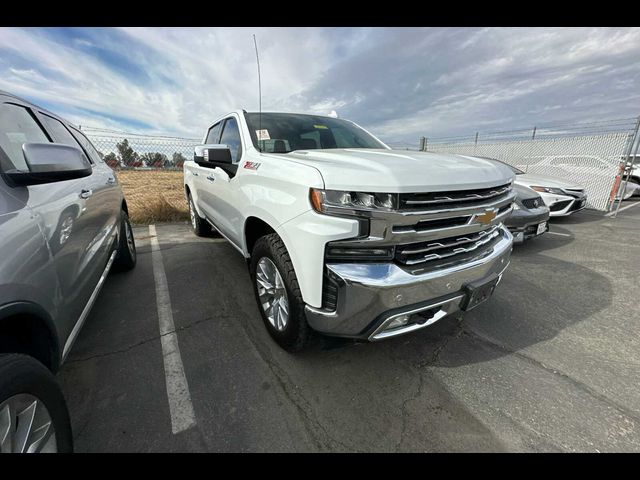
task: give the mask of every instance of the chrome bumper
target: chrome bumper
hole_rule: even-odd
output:
[[[338,285],[337,310],[331,312],[307,306],[306,315],[310,326],[317,331],[330,335],[372,340],[377,340],[406,333],[429,325],[460,309],[460,305],[465,296],[464,285],[496,274],[501,276],[508,264],[514,238],[505,227],[501,227],[501,237],[489,253],[481,258],[447,268],[438,269],[419,274],[413,274],[394,263],[331,263],[326,266]],[[383,328],[399,315],[416,313],[430,309],[432,317],[421,324],[413,324],[387,331]]]

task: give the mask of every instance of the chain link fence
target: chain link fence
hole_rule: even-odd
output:
[[[485,133],[454,137],[421,138],[420,149],[425,151],[495,158],[518,168],[529,174],[536,174],[565,180],[584,187],[588,198],[587,206],[594,209],[606,211],[611,208],[618,192],[625,166],[632,157],[632,148],[638,136],[639,118],[621,119],[579,124],[551,124],[530,129]]]
[[[156,169],[181,170],[185,160],[193,158],[193,147],[201,143],[201,139],[164,136],[154,136],[135,134],[112,130],[89,127],[80,127],[94,145],[105,162],[112,168],[120,170],[139,170]]]

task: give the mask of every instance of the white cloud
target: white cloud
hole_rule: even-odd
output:
[[[325,113],[335,109],[341,117],[354,119],[386,140],[412,140],[421,135],[459,134],[484,128],[518,127],[548,121],[639,115],[638,93],[640,89],[640,28],[487,28],[481,29],[347,28],[145,28],[91,29],[54,35],[45,29],[0,28],[0,88],[50,105],[75,123],[133,130],[146,123],[153,132],[198,137],[214,118],[236,108],[258,109],[257,69],[252,34],[257,35],[262,76],[263,110],[283,110]]]

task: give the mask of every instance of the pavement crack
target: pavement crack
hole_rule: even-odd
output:
[[[399,452],[404,441],[408,425],[408,413],[407,409],[409,403],[421,397],[424,384],[424,375],[422,369],[436,363],[440,355],[449,344],[457,339],[462,335],[464,330],[462,323],[464,318],[460,315],[457,319],[456,327],[452,335],[447,336],[434,350],[430,358],[426,361],[420,362],[415,365],[418,375],[418,386],[414,395],[404,400],[401,408],[402,418],[402,427],[398,442],[394,451]]]
[[[573,386],[621,413],[636,422],[640,423],[640,417],[638,413],[622,405],[594,389],[586,384],[555,368],[551,367],[536,359],[519,351],[512,350],[502,343],[495,341],[476,332],[471,330],[463,329],[463,333],[474,338],[479,341],[484,343],[495,349],[505,353],[513,355],[564,380]]]
[[[417,363],[416,366],[419,369],[429,366],[431,366],[435,364],[441,354],[449,344],[460,338],[460,336],[464,333],[463,322],[463,316],[459,316],[457,319],[457,323],[454,332],[446,337],[434,350],[430,358],[425,361]]]
[[[150,342],[158,340],[165,336],[187,330],[197,325],[217,319],[222,317],[208,317],[203,319],[202,319],[161,334],[150,337],[128,346],[126,348],[114,350],[85,357],[76,358],[67,360],[66,364],[80,363],[99,358],[115,355],[126,353]]]
[[[294,407],[298,413],[300,419],[311,440],[319,451],[334,451],[338,448],[352,452],[360,452],[360,450],[348,445],[331,435],[327,428],[314,413],[314,409],[306,397],[296,388],[295,384],[287,373],[285,369],[275,361],[268,347],[257,340],[251,331],[251,327],[244,322],[238,322],[244,332],[246,337],[259,357],[266,365],[273,375],[285,397]],[[239,304],[237,309],[240,310]]]

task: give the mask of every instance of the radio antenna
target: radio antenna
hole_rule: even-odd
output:
[[[258,50],[255,33],[253,37],[256,55],[258,75],[259,91],[259,122],[258,141],[259,147],[260,145],[259,151],[262,152],[263,148],[262,132],[261,123],[261,84],[260,67]]]

